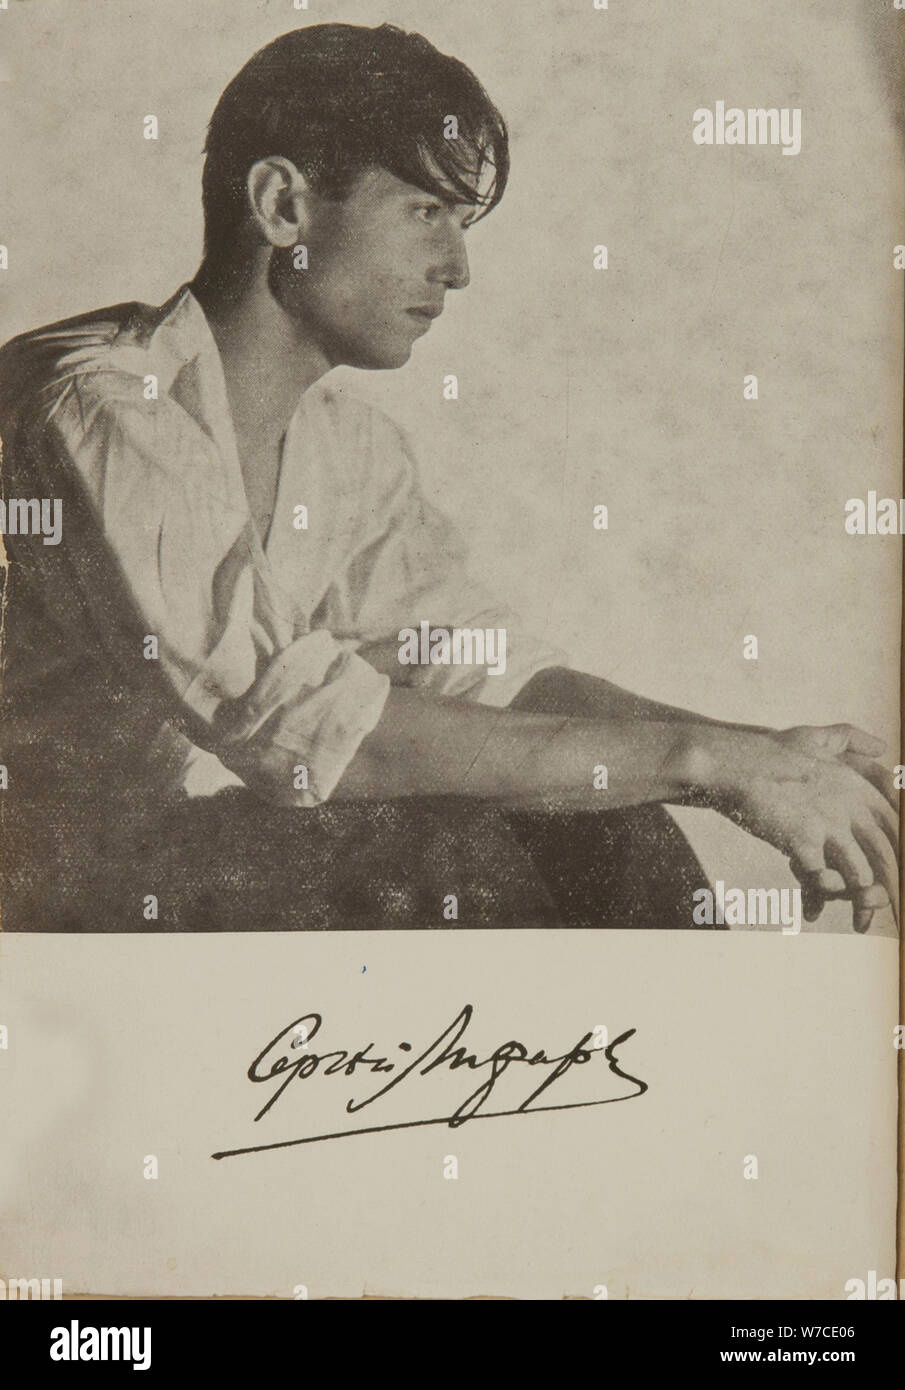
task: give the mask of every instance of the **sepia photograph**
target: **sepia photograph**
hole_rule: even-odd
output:
[[[176,1367],[159,1331],[180,1315],[235,1323],[236,1356],[259,1335],[229,1301],[419,1300],[612,1301],[595,1330],[650,1343],[667,1370],[697,1359],[874,1363],[880,1342],[855,1305],[905,1298],[900,1095],[904,1048],[899,921],[902,744],[905,7],[894,0],[543,0],[153,0],[0,0],[0,1113],[0,1301],[46,1302],[47,1336],[20,1326],[37,1360]]]
[[[898,793],[889,736],[865,701],[814,702],[793,657],[784,670],[744,612],[733,614],[720,637],[725,667],[764,662],[796,722],[776,727],[777,698],[747,698],[742,719],[716,673],[704,715],[661,698],[682,680],[655,661],[643,695],[611,678],[626,666],[623,650],[587,663],[555,619],[531,627],[500,591],[506,539],[472,556],[444,474],[458,465],[429,439],[437,411],[454,417],[471,386],[475,354],[468,340],[451,351],[441,318],[473,284],[469,335],[491,334],[479,302],[512,237],[500,215],[509,183],[528,185],[553,275],[575,255],[602,319],[612,312],[602,282],[620,273],[604,243],[570,247],[550,224],[544,182],[524,138],[513,159],[507,117],[466,62],[396,24],[319,23],[288,31],[256,50],[212,103],[199,186],[204,247],[195,272],[157,306],[131,298],[16,334],[0,353],[6,579],[2,688],[4,928],[15,931],[542,927],[698,929],[768,928],[797,933],[839,899],[855,932],[895,920]],[[631,444],[602,413],[592,421],[602,462],[596,502],[575,486],[555,570],[528,577],[538,611],[575,551],[596,556],[623,602],[633,579],[617,563],[625,531],[652,566],[641,517],[613,505],[616,470],[632,468]],[[440,483],[425,496],[418,447],[389,411],[355,395],[359,377],[405,369],[429,332],[449,357],[417,425]],[[801,108],[729,108],[695,110],[689,145],[759,142],[783,176],[802,149]],[[480,388],[481,469],[470,481],[468,506],[482,512],[501,488],[523,492],[517,457],[497,445],[512,405],[539,422],[545,407],[503,377]],[[668,808],[704,808],[776,850],[768,874],[753,882],[743,844],[714,878]],[[569,351],[581,359],[575,387],[611,370],[610,353],[566,293],[558,303]],[[887,616],[865,592],[854,603],[875,618],[872,636],[894,698],[897,662],[882,640],[897,625],[891,583]],[[777,389],[738,363],[735,396],[746,404],[748,432]],[[838,496],[821,524],[841,556],[856,545],[854,506]],[[118,196],[98,213],[133,246],[140,212]],[[599,619],[597,595],[576,596],[575,625],[593,630]],[[136,142],[167,142],[166,117],[143,115]],[[547,469],[560,474],[571,443],[567,378],[564,429]],[[783,542],[768,526],[752,542],[769,568]],[[46,270],[61,306],[84,290]],[[642,473],[657,533],[668,523],[665,508]],[[844,653],[831,645],[821,663],[834,676]],[[668,469],[673,442],[658,438],[658,468]],[[657,632],[640,624],[633,641],[656,648]],[[494,216],[472,253],[471,226]],[[510,285],[509,315],[523,313],[518,286]],[[650,382],[649,410],[661,409],[662,385]],[[709,596],[721,583],[713,572],[696,582]]]

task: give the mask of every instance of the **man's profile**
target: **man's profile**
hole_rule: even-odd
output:
[[[448,292],[468,287],[467,228],[503,198],[510,170],[506,124],[473,74],[415,33],[327,23],[289,32],[257,53],[225,89],[209,125],[203,183],[205,250],[199,272],[159,308],[127,303],[22,335],[0,352],[0,425],[6,499],[54,499],[62,508],[61,543],[47,547],[38,527],[5,537],[9,559],[0,737],[9,784],[2,794],[3,925],[12,930],[106,930],[547,926],[689,928],[704,871],[663,803],[710,806],[790,859],[812,918],[829,896],[850,898],[859,931],[895,896],[897,825],[878,740],[849,725],[777,731],[720,723],[646,699],[565,665],[472,577],[447,521],[423,499],[409,442],[392,420],[329,383],[332,368],[398,369],[444,309]]]

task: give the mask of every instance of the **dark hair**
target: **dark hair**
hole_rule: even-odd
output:
[[[279,154],[292,161],[320,195],[338,200],[346,197],[357,175],[376,164],[403,180],[441,197],[483,206],[485,216],[502,197],[509,173],[508,137],[505,122],[472,72],[461,61],[440,53],[425,38],[387,23],[375,28],[331,23],[291,30],[257,52],[225,88],[208,126],[203,183],[206,256],[215,257],[231,245],[246,215],[246,181],[249,168],[259,159]],[[444,139],[444,118],[453,114],[458,121],[458,138]],[[488,169],[493,174],[488,187],[481,189]]]

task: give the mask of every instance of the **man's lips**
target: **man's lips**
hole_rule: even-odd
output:
[[[438,308],[429,306],[421,306],[423,307],[411,308],[405,312],[411,315],[428,320],[432,320],[440,316],[443,311],[442,308]]]

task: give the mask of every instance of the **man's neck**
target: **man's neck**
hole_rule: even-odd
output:
[[[255,435],[263,441],[281,440],[304,392],[329,370],[332,365],[320,348],[306,338],[302,329],[284,310],[268,288],[266,270],[260,268],[241,277],[217,273],[205,261],[190,287],[204,312],[220,353],[234,427],[238,435]]]

